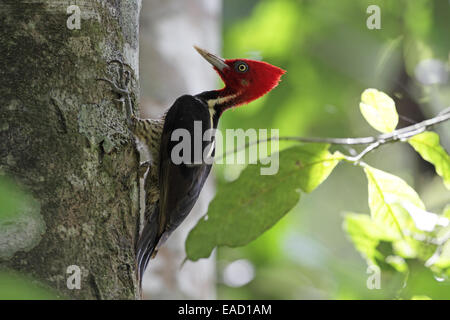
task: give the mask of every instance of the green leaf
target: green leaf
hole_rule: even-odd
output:
[[[357,250],[372,264],[377,264],[376,259],[380,260],[384,257],[376,248],[381,240],[388,241],[394,240],[383,230],[382,226],[377,225],[371,218],[369,215],[363,214],[349,213],[345,215],[344,225],[344,229],[350,237]]]
[[[403,237],[403,229],[418,231],[414,224],[414,222],[409,214],[404,207],[412,207],[424,210],[425,206],[415,191],[404,181],[400,178],[396,176],[368,166],[364,167],[368,182],[369,207],[371,215],[375,222],[383,225],[390,236]]]
[[[279,152],[279,172],[275,175],[260,175],[261,165],[250,165],[243,171],[238,179],[221,187],[209,206],[207,215],[201,219],[191,231],[186,241],[186,251],[188,260],[196,260],[209,256],[215,247],[223,245],[231,247],[243,246],[256,238],[272,226],[296,205],[301,197],[298,188],[306,192],[310,192],[326,179],[337,164],[343,157],[338,152],[333,155],[328,152],[328,145],[320,144],[309,144],[311,145],[297,146]]]
[[[408,266],[405,260],[403,257],[396,255],[391,255],[387,257],[386,257],[385,261],[398,272],[405,273],[408,271]]]
[[[433,258],[435,259],[430,259],[432,262],[428,261],[429,265],[435,269],[437,268],[442,269],[446,269],[450,268],[450,241],[449,237],[450,233],[450,223],[448,223],[448,219],[450,219],[450,205],[447,205],[444,209],[442,215],[441,214],[442,219],[447,219],[447,225],[442,228],[436,233],[436,237],[437,243],[441,243]]]
[[[442,244],[437,253],[437,256],[435,260],[431,265],[433,268],[437,268],[444,269],[450,268],[450,240],[448,240]],[[448,229],[447,232],[448,234]]]
[[[445,186],[450,190],[450,156],[443,148],[440,144],[439,135],[433,132],[426,131],[413,137],[408,140],[409,144],[420,154],[422,158],[431,163],[435,166],[436,173],[442,177],[444,181]]]
[[[394,131],[398,123],[398,116],[394,101],[386,93],[373,89],[367,89],[361,94],[360,110],[365,119],[372,127],[381,132],[386,133]]]

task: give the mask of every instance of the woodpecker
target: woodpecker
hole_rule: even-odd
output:
[[[209,63],[222,79],[225,86],[219,90],[206,91],[196,95],[184,95],[178,98],[160,119],[141,119],[134,117],[131,105],[127,112],[132,131],[149,149],[152,159],[145,185],[146,189],[146,210],[144,226],[137,243],[136,252],[138,277],[140,285],[143,274],[151,258],[155,256],[161,246],[189,214],[197,200],[211,169],[211,162],[195,162],[193,151],[189,163],[175,163],[171,157],[173,149],[178,142],[172,140],[172,134],[178,129],[183,129],[190,133],[191,147],[196,144],[194,131],[195,123],[200,124],[202,132],[201,138],[207,130],[217,128],[219,119],[225,110],[246,104],[264,95],[276,87],[285,71],[265,62],[246,59],[223,59],[198,47],[194,46],[198,53]],[[121,89],[108,79],[98,79],[109,82],[115,92],[126,96],[130,100],[126,86],[128,82],[127,77],[119,76],[126,80]],[[214,150],[213,143],[201,141],[202,150],[210,148],[209,153],[214,158]],[[119,62],[122,73],[124,64]]]

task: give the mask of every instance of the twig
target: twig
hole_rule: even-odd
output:
[[[338,145],[368,145],[362,152],[355,156],[347,156],[348,161],[358,162],[366,155],[380,146],[384,144],[400,140],[402,141],[423,132],[434,125],[444,122],[450,119],[450,106],[439,113],[439,114],[434,117],[412,125],[387,133],[376,136],[353,138],[331,138],[309,137],[283,136],[279,137],[275,136],[265,139],[253,141],[238,149],[225,152],[218,160],[220,160],[231,154],[233,154],[246,149],[253,145],[261,143],[268,142],[275,140],[282,141],[292,141],[306,143],[324,143]]]

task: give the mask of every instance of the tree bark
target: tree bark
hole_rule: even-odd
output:
[[[176,98],[184,94],[195,94],[216,88],[218,84],[218,77],[210,65],[203,60],[193,48],[195,44],[218,54],[221,41],[220,32],[221,0],[148,0],[143,3],[141,19],[141,33],[140,37],[141,53],[141,113],[147,117],[156,117],[173,104]],[[209,259],[203,259],[197,262],[183,262],[186,257],[184,243],[189,232],[201,216],[206,213],[208,204],[214,193],[213,179],[209,177],[194,208],[182,225],[173,233],[167,242],[160,250],[155,259],[151,260],[143,279],[143,291],[145,299],[214,299],[216,295],[215,258],[213,254]]]
[[[0,6],[0,172],[12,177],[32,195],[35,204],[10,221],[0,224],[0,265],[28,274],[55,289],[61,297],[84,299],[133,299],[138,297],[135,269],[134,247],[139,219],[139,198],[138,155],[133,137],[127,127],[124,105],[105,83],[96,81],[98,77],[116,78],[117,65],[106,65],[108,60],[121,59],[135,71],[131,89],[134,99],[138,98],[138,19],[141,1],[116,1],[112,0],[76,1],[81,13],[81,29],[69,29],[67,20],[73,15],[66,10],[71,3],[57,0],[3,1]],[[81,288],[71,290],[67,288],[68,269],[72,264],[81,268]]]

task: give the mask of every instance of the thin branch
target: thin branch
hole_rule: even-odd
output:
[[[345,159],[351,162],[357,163],[361,161],[362,158],[370,152],[376,149],[384,143],[381,141],[376,141],[368,146],[361,152],[358,155],[354,156],[345,156]]]
[[[279,137],[275,136],[265,139],[258,140],[247,143],[242,147],[238,149],[225,152],[218,160],[220,160],[231,154],[239,152],[248,148],[253,145],[261,143],[268,142],[275,140],[282,141],[292,141],[306,143],[324,143],[336,145],[368,145],[362,152],[355,156],[347,156],[348,161],[358,162],[366,155],[380,146],[384,144],[400,140],[403,141],[413,136],[423,132],[435,125],[446,121],[450,119],[450,106],[439,113],[439,114],[434,117],[412,125],[387,133],[376,136],[353,138],[331,138],[309,137],[285,136]]]

